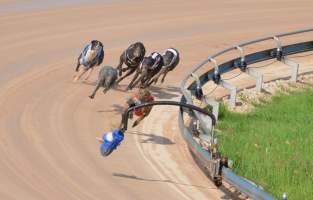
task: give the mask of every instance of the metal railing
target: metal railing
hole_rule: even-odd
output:
[[[233,50],[237,50],[237,47],[242,47],[260,42],[262,42],[268,40],[272,40],[277,41],[278,38],[284,37],[297,34],[309,32],[313,32],[313,28],[308,28],[310,29],[305,29],[296,31],[278,34],[274,36],[268,36],[262,37],[249,41],[240,43],[224,49],[217,53],[210,56],[205,60],[193,68],[182,81],[181,87],[184,88],[185,84],[192,74],[194,73],[200,68],[217,57],[222,55]],[[279,46],[279,45],[280,44],[276,45]],[[300,52],[295,52],[298,53]]]
[[[194,67],[183,80],[181,84],[181,90],[183,94],[181,101],[189,104],[193,104],[193,97],[194,97],[208,104],[208,98],[202,93],[202,86],[211,80],[217,84],[221,83],[221,75],[234,69],[239,68],[243,71],[245,71],[249,65],[260,62],[272,59],[276,59],[286,64],[293,65],[293,61],[289,60],[287,56],[294,54],[313,50],[313,41],[304,42],[283,46],[280,40],[280,38],[292,35],[309,32],[313,32],[313,28],[296,31],[258,38],[254,40],[243,42],[225,49],[209,57]],[[229,169],[224,167],[222,170],[223,175],[223,180],[227,182],[245,195],[253,199],[261,199],[270,200],[274,198],[264,192],[260,187],[248,180],[235,174]],[[208,151],[204,150],[194,139],[189,129],[184,126],[184,113],[182,109],[179,116],[179,122],[181,131],[190,149],[197,158],[199,162],[200,167],[207,170],[207,174],[212,173],[208,167],[209,164],[213,159]],[[272,40],[276,47],[251,54],[245,55],[243,47],[260,42],[266,41],[268,40]],[[199,122],[203,134],[207,134],[210,133],[210,127],[207,125],[211,123],[209,119],[194,110],[194,116]],[[234,50],[239,51],[239,57],[226,62],[219,65],[216,60],[217,57]],[[208,63],[212,63],[214,67],[198,77],[195,72]],[[297,79],[298,68],[296,67],[293,71],[292,79]],[[187,82],[191,77],[195,80],[187,86]],[[213,109],[213,113],[217,119],[218,111]],[[213,144],[214,138],[209,138],[209,144]]]

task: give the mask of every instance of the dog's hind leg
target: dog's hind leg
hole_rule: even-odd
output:
[[[125,54],[124,51],[120,57],[120,61],[117,67],[116,68],[118,71],[119,76],[122,76],[122,66],[124,62],[125,59],[123,58],[125,57],[124,54]]]
[[[111,88],[107,88],[103,89],[103,94],[107,94],[105,93]]]
[[[116,81],[116,85],[124,79],[136,71],[136,68],[130,68],[130,69],[124,76],[120,78]]]
[[[150,82],[146,84],[149,86],[153,83],[155,84],[159,81],[158,80],[162,74],[166,73],[167,69],[166,67],[162,67],[160,71],[155,75],[151,78],[151,82],[149,79]]]
[[[96,87],[93,92],[89,97],[92,99],[94,98],[96,93],[101,86],[101,85],[104,80],[99,80],[97,83]]]
[[[77,82],[86,72],[87,70],[85,68],[81,68],[78,73],[74,76],[74,78],[73,82]]]
[[[126,91],[133,88],[134,85],[142,79],[140,79],[141,77],[136,81],[136,80],[140,74],[139,71],[137,71],[133,79],[132,80],[129,84],[127,88],[126,87]]]
[[[146,82],[145,87],[149,87],[152,83],[156,83],[157,81],[158,80],[155,81],[154,77],[153,79]]]
[[[144,81],[144,77],[145,78],[142,74],[135,82],[135,79],[133,79],[133,81],[129,84],[128,89],[133,89],[136,85],[140,84],[138,83]],[[140,74],[138,73],[137,72],[138,75],[137,76]]]
[[[92,67],[87,70],[88,72],[86,78],[83,80],[88,80],[91,74],[94,69],[94,67]]]
[[[166,70],[163,75],[163,78],[161,79],[161,83],[163,83],[167,74],[169,71],[170,70]]]
[[[142,85],[143,85],[144,88],[149,87],[153,82],[153,78],[152,80],[153,76],[154,75],[149,75]]]
[[[154,81],[156,83],[158,81],[154,79],[156,78],[153,79],[146,85],[150,86]]]
[[[104,82],[104,88],[103,92],[105,95],[107,91],[111,89],[111,88],[115,86],[116,78],[117,78],[117,74],[115,73],[110,73],[106,78]]]

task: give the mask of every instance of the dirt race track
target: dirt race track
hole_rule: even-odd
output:
[[[1,57],[0,72],[0,199],[6,200],[79,199],[180,199],[226,199],[227,195],[214,187],[196,166],[181,138],[177,124],[177,108],[166,108],[154,109],[149,118],[136,129],[130,131],[121,146],[108,158],[101,157],[98,144],[94,137],[110,130],[119,122],[121,107],[128,93],[122,91],[130,80],[123,81],[118,90],[111,90],[104,96],[100,91],[94,100],[89,100],[88,95],[92,92],[98,71],[94,72],[88,83],[72,83],[76,59],[84,46],[92,39],[98,39],[105,44],[105,56],[103,64],[116,66],[121,52],[132,42],[139,40],[144,42],[148,53],[156,50],[161,51],[172,46],[178,49],[181,55],[181,62],[176,71],[168,75],[165,84],[153,87],[152,91],[158,99],[176,99],[180,98],[179,85],[180,81],[190,68],[210,54],[237,42],[269,34],[305,28],[312,26],[313,17],[312,13],[313,5],[312,0],[292,1],[251,1],[247,0],[229,1],[168,1],[121,1],[96,2],[88,5],[84,3],[55,6],[52,4],[47,7],[40,4],[34,7],[20,6],[28,3],[13,1],[0,1],[0,53]],[[31,1],[35,6],[37,1]]]

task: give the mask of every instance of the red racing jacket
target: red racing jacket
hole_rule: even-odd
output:
[[[137,109],[134,110],[134,114],[139,117],[143,116],[145,112],[148,112],[153,108],[149,106],[150,107],[145,107]],[[144,102],[141,102],[139,97],[138,95],[134,95],[133,99],[135,103],[136,102],[139,102],[144,103],[149,102],[153,102],[154,100],[153,96],[151,96],[147,99],[144,100]]]

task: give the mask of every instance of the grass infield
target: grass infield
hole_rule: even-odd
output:
[[[295,91],[288,94],[280,94],[273,96],[271,102],[256,106],[255,111],[245,114],[229,112],[224,106],[221,106],[220,116],[217,128],[222,131],[218,133],[219,144],[219,148],[223,155],[227,155],[234,163],[233,170],[237,173],[249,179],[262,186],[264,190],[273,194],[276,198],[280,199],[283,192],[287,192],[288,199],[313,199],[313,89],[305,89],[300,91]]]

